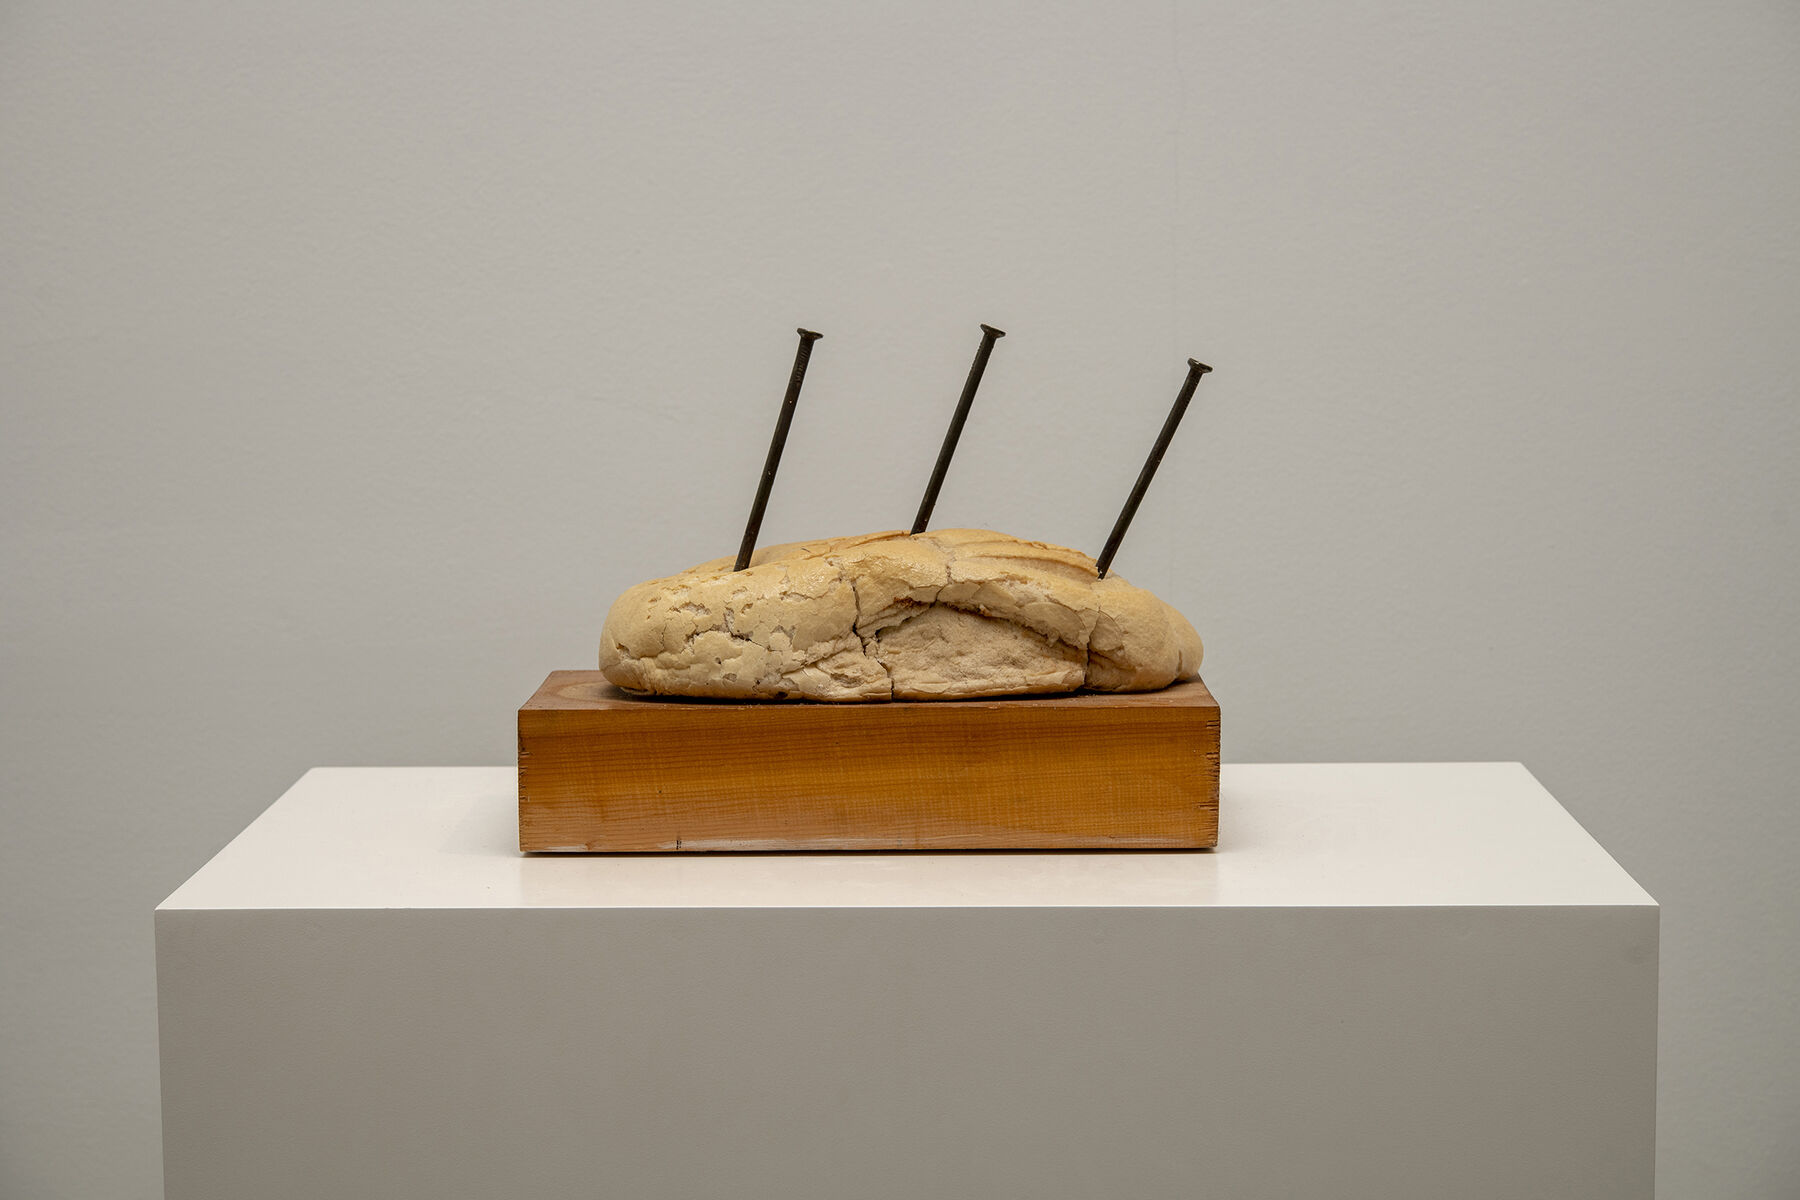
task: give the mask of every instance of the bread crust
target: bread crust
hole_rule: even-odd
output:
[[[616,686],[641,693],[735,699],[799,698],[839,702],[965,698],[1094,690],[1147,692],[1196,675],[1204,652],[1199,635],[1180,613],[1152,594],[1112,575],[1097,580],[1093,559],[1074,550],[983,530],[933,530],[916,536],[897,531],[765,547],[738,573],[731,558],[713,559],[674,576],[638,584],[619,597],[603,624],[599,668]]]

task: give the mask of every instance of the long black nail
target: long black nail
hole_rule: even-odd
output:
[[[1117,520],[1097,562],[1097,574],[1100,579],[1105,577],[1115,554],[1167,449],[1196,389],[1201,376],[1211,371],[1211,367],[1190,358],[1188,374],[1168,415],[1124,507]]]
[[[1006,334],[1004,332],[982,323],[982,338],[944,440],[919,509],[910,531],[911,535],[921,533],[927,527],[974,397],[983,375],[995,341]]]
[[[803,329],[797,330],[800,338],[792,371],[734,569],[743,570],[748,566],[753,555],[764,514],[810,358],[812,343],[823,335]]]

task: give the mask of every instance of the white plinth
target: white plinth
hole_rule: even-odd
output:
[[[1226,766],[1218,852],[529,858],[517,854],[511,768],[314,770],[156,911],[167,1198],[463,1197],[853,1197],[1647,1197],[1652,1193],[1658,908],[1519,765]]]

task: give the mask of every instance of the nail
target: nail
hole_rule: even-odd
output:
[[[910,531],[914,535],[921,533],[927,527],[953,455],[995,342],[1006,333],[981,323],[982,338],[948,429],[922,501]]]
[[[797,330],[800,339],[789,381],[734,569],[739,572],[748,566],[754,551],[772,485],[779,466],[785,443],[810,358],[812,343],[823,335],[802,328]]]
[[[1188,374],[1166,419],[1156,441],[1116,522],[1097,562],[1097,577],[1104,578],[1130,524],[1185,413],[1201,377],[1213,368],[1190,357]]]

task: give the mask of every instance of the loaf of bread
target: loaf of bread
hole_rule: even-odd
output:
[[[727,557],[630,588],[614,604],[604,624],[599,665],[611,683],[633,692],[695,697],[840,701],[957,698],[1070,692],[1082,688],[1112,692],[1154,690],[1197,674],[1203,646],[1192,626],[1167,603],[1115,576],[1097,579],[1093,559],[1076,551],[981,530],[933,530],[916,536],[899,531],[766,547],[740,572]]]

